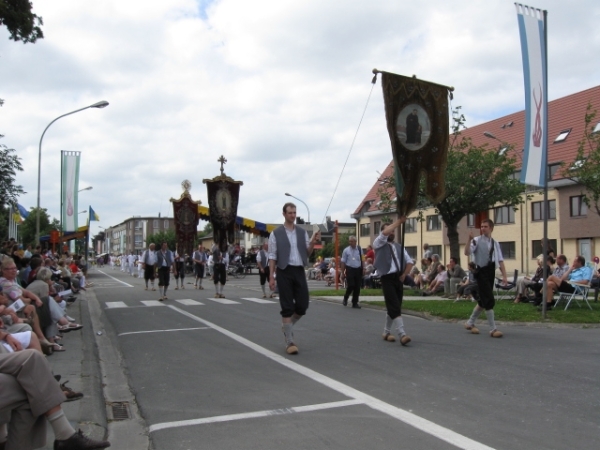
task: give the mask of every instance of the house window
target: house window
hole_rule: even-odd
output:
[[[475,226],[475,214],[467,214],[467,227],[470,228],[474,228]]]
[[[379,221],[375,221],[373,224],[374,233],[375,235],[379,235],[381,230],[380,231],[381,226],[381,222]]]
[[[153,227],[154,229],[158,229],[159,227],[159,222],[156,218],[154,221],[153,219]]]
[[[407,246],[405,248],[408,254],[413,261],[415,261],[417,257],[417,246]]]
[[[583,196],[575,196],[570,198],[570,217],[583,217],[587,215],[587,206],[583,199]]]
[[[561,164],[552,164],[548,166],[548,180],[552,180],[560,168],[561,166]]]
[[[513,241],[509,242],[499,242],[500,247],[504,259],[516,259],[516,248],[515,243],[516,242]]]
[[[429,215],[431,216],[427,216],[427,230],[430,231],[441,230],[442,228],[442,223],[441,216],[439,215]]]
[[[143,221],[137,220],[135,222],[135,229],[138,230],[142,229],[142,222]]]
[[[561,131],[557,137],[555,138],[554,143],[562,142],[565,141],[571,131],[571,129],[566,129],[562,131]]]
[[[143,239],[142,240],[142,235],[137,235],[136,233],[135,238],[135,247],[140,248],[138,247],[142,247]]]
[[[360,237],[365,237],[370,236],[370,223],[363,223],[365,224],[360,224],[359,233],[360,231]]]
[[[535,259],[538,255],[543,254],[543,252],[541,240],[533,240],[532,243],[532,248],[531,259]],[[550,239],[548,240],[549,246],[549,248],[553,249],[556,256],[557,254],[557,240],[555,239]]]
[[[429,247],[429,251],[430,249],[432,253],[430,254],[440,256],[440,260],[441,258],[442,246],[440,245],[430,245]]]
[[[521,170],[515,170],[509,177],[510,179],[519,180],[520,180],[521,176]]]
[[[540,221],[544,220],[543,201],[533,202],[531,206],[532,206],[532,221]],[[549,208],[548,209],[548,219],[556,219],[556,200],[549,200],[548,203]]]
[[[408,233],[412,233],[417,232],[417,219],[415,218],[408,218],[405,223],[405,232]]]
[[[515,222],[514,209],[509,206],[503,206],[494,208],[494,224],[502,224],[513,223]]]

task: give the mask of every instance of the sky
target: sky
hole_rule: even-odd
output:
[[[0,143],[16,150],[25,168],[16,181],[28,192],[18,201],[28,209],[37,203],[38,146],[43,129],[56,117],[105,99],[111,104],[103,109],[88,109],[58,120],[47,131],[42,142],[41,203],[52,217],[60,217],[60,150],[81,151],[80,189],[92,185],[93,189],[79,194],[79,211],[93,207],[101,221],[92,223],[92,234],[134,216],[173,216],[170,198],[180,198],[182,180],[192,181],[191,196],[207,205],[206,185],[201,180],[219,175],[219,156],[226,157],[225,174],[242,182],[238,215],[261,222],[282,223],[281,208],[288,192],[307,203],[312,223],[321,223],[326,215],[343,222],[353,222],[351,215],[392,158],[386,126],[380,81],[371,89],[372,68],[428,80],[455,88],[452,107],[461,106],[469,127],[524,109],[523,73],[516,13],[512,0],[425,0],[419,1],[289,0],[172,0],[165,2],[106,0],[91,3],[74,0],[33,1],[34,12],[43,18],[45,38],[32,45],[9,40],[7,30],[0,26],[0,97],[6,101],[0,112]],[[539,0],[528,5],[548,10],[549,100],[556,99],[598,85],[600,78],[600,2],[593,0]],[[298,215],[308,220],[307,208],[297,201]]]

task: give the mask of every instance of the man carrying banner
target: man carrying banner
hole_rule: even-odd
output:
[[[475,323],[481,312],[485,310],[487,319],[490,326],[490,336],[496,338],[500,338],[504,335],[496,329],[494,314],[495,299],[493,292],[493,288],[496,268],[500,267],[503,279],[502,284],[507,285],[507,277],[502,254],[499,243],[490,237],[494,227],[493,221],[489,219],[484,219],[481,224],[481,229],[482,235],[474,238],[471,232],[469,235],[469,244],[465,246],[464,252],[466,256],[474,255],[474,261],[476,265],[475,277],[478,289],[478,297],[477,304],[464,327],[473,334],[479,334],[479,330],[476,328]]]
[[[373,245],[375,252],[375,260],[374,265],[380,277],[387,312],[383,335],[384,340],[391,342],[396,340],[392,332],[392,326],[395,329],[403,346],[411,342],[411,338],[405,332],[401,309],[403,297],[403,285],[405,277],[410,273],[414,263],[403,246],[395,242],[395,229],[406,221],[406,216],[402,216],[391,224],[382,224],[381,231],[378,237],[374,240]]]
[[[296,217],[296,205],[292,203],[285,203],[283,207],[284,224],[275,229],[270,235],[268,244],[270,272],[270,279],[269,283],[271,291],[275,291],[275,285],[276,279],[280,299],[282,322],[282,328],[286,345],[286,353],[291,354],[298,354],[298,348],[293,341],[293,325],[305,314],[309,304],[309,294],[304,269],[308,262],[308,258],[312,252],[315,244],[320,237],[320,232],[315,232],[310,240],[307,231],[295,225]]]
[[[168,249],[167,242],[163,242],[160,251],[156,252],[159,282],[158,284],[161,297],[160,296],[159,301],[168,300],[166,295],[170,280],[170,272],[172,268],[175,277],[177,274],[177,270],[175,266],[175,259],[172,251]]]
[[[213,277],[215,288],[215,298],[225,298],[223,292],[227,279],[227,267],[229,264],[229,255],[228,251],[222,252],[217,244],[214,244],[212,248],[213,264]]]

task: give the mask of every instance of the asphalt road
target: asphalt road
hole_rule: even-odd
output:
[[[257,275],[230,281],[224,290],[229,304],[212,300],[214,291],[208,280],[204,280],[205,290],[196,290],[188,283],[185,290],[169,290],[169,301],[157,303],[158,293],[143,290],[142,281],[106,268],[94,272],[95,294],[101,307],[105,329],[121,353],[123,369],[150,437],[150,448],[158,450],[199,449],[455,449],[600,449],[600,328],[552,328],[503,325],[504,339],[489,338],[486,324],[482,322],[480,335],[470,335],[460,324],[436,322],[405,316],[405,326],[414,341],[407,347],[381,340],[385,312],[376,309],[348,309],[336,303],[312,300],[307,315],[295,326],[295,340],[300,350],[299,355],[286,356],[277,302],[263,303]],[[321,289],[323,283],[310,282]]]

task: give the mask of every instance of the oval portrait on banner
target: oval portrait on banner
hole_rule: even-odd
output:
[[[398,115],[396,122],[396,135],[403,146],[408,150],[415,151],[421,149],[427,142],[431,134],[431,121],[426,111],[420,105],[412,103],[405,106]]]

